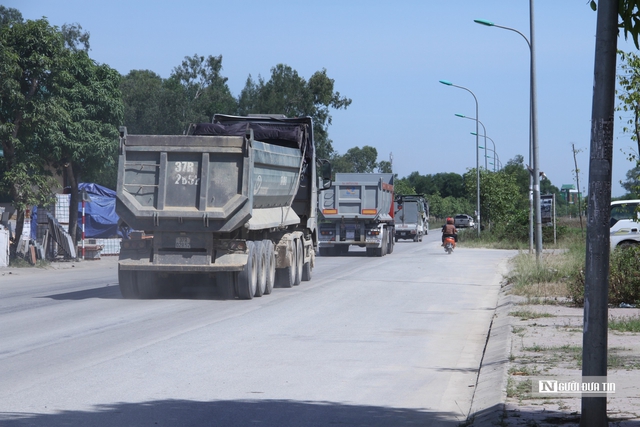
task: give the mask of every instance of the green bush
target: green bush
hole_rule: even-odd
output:
[[[608,296],[610,304],[617,305],[623,302],[630,304],[636,304],[640,303],[640,246],[633,246],[624,249],[620,248],[613,251],[610,258],[609,289]],[[584,271],[580,270],[572,275],[569,281],[569,297],[577,304],[582,305],[584,302],[584,288],[585,278]]]

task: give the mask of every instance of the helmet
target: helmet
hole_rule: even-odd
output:
[[[453,218],[449,217],[446,220],[447,224],[452,224],[454,223]]]

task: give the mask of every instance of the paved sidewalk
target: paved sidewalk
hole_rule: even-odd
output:
[[[531,395],[531,379],[535,377],[567,377],[579,380],[581,376],[583,308],[557,304],[553,305],[527,304],[525,298],[509,295],[510,286],[504,286],[501,292],[479,377],[472,409],[473,416],[468,425],[477,426],[579,426],[582,397],[554,398],[536,398]],[[640,334],[610,331],[608,339],[608,381],[616,384],[616,393],[606,400],[610,426],[640,427]],[[640,309],[611,308],[609,312],[609,319],[640,316]]]

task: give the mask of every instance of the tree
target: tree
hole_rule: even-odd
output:
[[[615,110],[620,112],[631,113],[631,117],[624,118],[620,115],[621,120],[626,120],[623,130],[626,133],[631,133],[631,140],[636,142],[638,149],[637,153],[640,153],[640,91],[637,90],[640,86],[640,57],[632,52],[628,52],[618,51],[621,63],[620,67],[622,71],[617,74],[618,83],[621,89],[617,92],[619,103]]]
[[[10,26],[15,23],[22,23],[23,19],[22,14],[16,9],[12,8],[8,8],[0,4],[0,27]]]
[[[132,134],[169,135],[182,134],[184,129],[178,107],[181,103],[178,83],[174,81],[170,82],[162,78],[154,72],[149,70],[133,70],[121,79],[120,89],[124,106],[124,125],[127,126],[127,131]],[[171,84],[175,86],[170,88]]]
[[[122,109],[118,87],[119,73],[105,65],[98,65],[89,58],[85,50],[65,46],[65,34],[56,27],[52,27],[45,19],[3,26],[0,30],[0,42],[5,48],[0,53],[0,82],[0,141],[5,152],[2,183],[8,188],[17,211],[16,235],[21,235],[25,209],[33,205],[49,204],[52,186],[46,167],[52,166],[67,177],[72,187],[70,211],[70,234],[75,237],[78,201],[77,186],[78,178],[84,174],[88,176],[115,169],[115,165],[110,162],[117,147],[117,127],[120,123]]]
[[[331,124],[330,108],[339,109],[346,108],[352,103],[351,99],[341,97],[339,92],[334,91],[334,80],[328,77],[325,69],[315,72],[308,81],[298,75],[297,71],[284,64],[279,64],[272,68],[270,80],[266,82],[260,75],[255,83],[250,74],[238,99],[238,111],[240,115],[252,114],[283,114],[288,117],[310,116],[313,121],[313,129],[318,157],[328,159],[336,155],[328,135],[328,128]]]
[[[115,172],[118,166],[115,162],[118,144],[118,125],[122,123],[123,108],[119,89],[120,73],[106,65],[98,65],[83,51],[68,50],[64,56],[63,66],[57,72],[50,90],[55,96],[56,103],[64,112],[44,142],[51,162],[66,179],[70,186],[69,232],[73,241],[77,241],[76,236],[79,197],[78,184],[81,178],[102,177],[108,176],[111,180],[111,184],[115,185]]]
[[[627,171],[626,176],[626,180],[620,182],[621,186],[627,191],[627,195],[631,198],[636,198],[639,196],[640,188],[640,164],[637,163],[635,167]]]
[[[409,195],[416,194],[415,189],[407,182],[406,178],[398,179],[396,174],[394,180],[394,195]]]
[[[367,146],[366,145],[361,148],[357,147],[350,148],[345,154],[344,157],[349,164],[353,165],[353,171],[357,173],[373,173],[377,166],[377,158],[378,154],[375,147]]]
[[[480,208],[483,218],[485,218],[485,224],[492,223],[508,222],[511,216],[515,214],[518,210],[522,211],[521,199],[515,175],[502,171],[493,173],[485,170],[480,170]],[[470,169],[464,176],[467,192],[472,195],[473,203],[475,204],[477,177],[475,169]]]
[[[392,173],[392,166],[390,161],[383,161],[385,160],[378,162],[378,172],[381,173]]]
[[[182,130],[186,130],[190,123],[211,122],[212,116],[217,113],[228,114],[234,114],[238,108],[236,99],[232,95],[227,84],[228,78],[222,76],[222,56],[202,56],[194,55],[190,57],[185,57],[180,66],[174,68],[167,84],[168,89],[175,91],[179,101],[177,115],[180,119]]]
[[[65,52],[64,41],[61,33],[44,19],[33,21],[20,22],[14,19],[0,28],[0,75],[0,141],[4,150],[2,186],[7,189],[17,211],[16,235],[21,236],[25,210],[31,206],[47,202],[51,196],[50,175],[46,172],[44,159],[40,155],[48,137],[56,123],[67,113],[59,103],[54,91],[54,80],[63,63]]]

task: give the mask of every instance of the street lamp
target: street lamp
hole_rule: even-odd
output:
[[[526,41],[530,51],[530,146],[529,153],[532,166],[532,171],[530,179],[530,184],[532,181],[533,195],[533,203],[535,211],[535,242],[536,258],[538,261],[542,250],[542,230],[540,200],[539,167],[538,152],[537,129],[536,90],[535,65],[534,28],[533,0],[530,0],[530,40],[522,33],[512,28],[497,25],[490,21],[478,19],[473,21],[479,24],[487,26],[500,28],[515,32],[522,36]],[[532,224],[532,209],[530,209],[530,228]],[[532,243],[530,238],[530,245]]]
[[[461,118],[471,119],[469,120],[475,120],[482,125],[485,137],[485,146],[487,145],[486,142],[486,133],[487,135],[486,129],[483,123],[475,118],[468,117],[464,115],[455,113],[457,114],[454,115]],[[487,168],[487,162],[485,157],[485,168],[486,170]],[[485,150],[485,155],[486,157],[486,148]]]
[[[479,157],[479,148],[478,150],[479,142],[477,133],[479,129],[478,126],[479,122],[478,117],[478,102],[477,98],[473,92],[467,88],[461,86],[455,85],[449,81],[445,80],[440,80],[439,82],[445,85],[459,88],[467,91],[474,97],[476,108],[476,119],[475,117],[476,125],[476,163],[477,185],[477,236],[480,237],[481,225],[480,198],[480,180]]]
[[[495,142],[489,137],[485,133],[483,136],[485,139],[485,147],[480,147],[485,149],[485,157],[487,148],[485,148],[487,144],[486,145],[486,140],[488,139],[492,142],[494,149],[493,147],[494,157],[494,162],[495,162],[496,148]],[[475,135],[473,134],[475,133],[471,132],[472,135]]]

